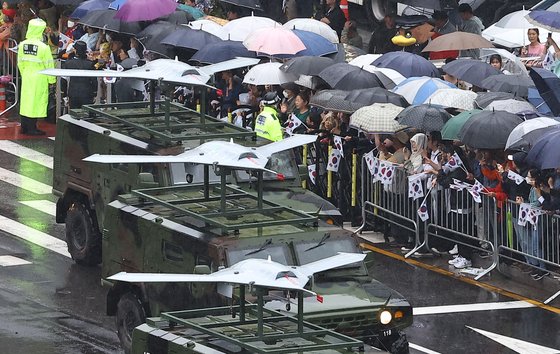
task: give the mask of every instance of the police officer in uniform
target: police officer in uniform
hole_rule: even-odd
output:
[[[278,141],[283,139],[283,133],[277,109],[277,106],[280,101],[280,99],[276,92],[272,91],[265,94],[261,102],[264,106],[261,112],[258,116],[255,123],[255,129],[257,136],[273,141]]]
[[[18,67],[20,71],[22,80],[20,107],[21,125],[21,130],[22,134],[31,135],[43,135],[46,133],[36,128],[36,120],[40,118],[46,118],[48,105],[49,91],[49,84],[56,84],[56,77],[39,74],[39,71],[50,68],[54,68],[54,62],[49,46],[42,41],[43,37],[43,33],[46,27],[46,22],[38,18],[29,21],[28,27],[25,40],[20,43],[18,47]]]

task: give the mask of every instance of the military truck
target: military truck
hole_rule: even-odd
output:
[[[81,109],[73,110],[58,119],[54,153],[53,192],[58,198],[56,206],[56,222],[66,224],[66,237],[70,254],[78,264],[95,265],[101,262],[101,232],[103,228],[105,206],[119,195],[138,187],[183,185],[201,181],[204,168],[198,165],[187,164],[117,165],[92,165],[81,160],[93,154],[133,154],[176,155],[211,139],[231,139],[249,146],[262,144],[266,141],[257,141],[253,132],[224,122],[168,101],[155,101],[153,105],[149,102],[84,105]],[[274,155],[270,165],[284,174],[285,180],[281,182],[273,175],[265,175],[264,193],[267,199],[276,201],[296,209],[318,214],[322,217],[340,222],[340,212],[331,204],[308,190],[301,188],[301,179],[293,152],[285,151]],[[254,183],[248,174],[242,171],[238,171],[230,177],[244,190],[254,190]],[[216,180],[216,176],[212,174],[209,179]]]
[[[107,298],[107,315],[116,317],[117,330],[123,347],[130,348],[133,329],[144,322],[147,316],[157,316],[160,312],[228,305],[228,301],[220,287],[204,284],[125,283],[108,281],[107,277],[122,271],[126,272],[207,274],[247,258],[268,258],[285,265],[302,265],[343,252],[361,252],[357,238],[351,232],[329,224],[311,215],[268,200],[260,193],[255,194],[245,191],[233,184],[226,184],[226,171],[219,171],[220,182],[132,190],[130,194],[122,195],[106,206],[104,213],[103,242],[102,283],[109,288]],[[319,302],[313,297],[303,299],[305,319],[313,323],[386,349],[393,353],[408,353],[408,344],[402,329],[412,324],[412,308],[403,296],[370,277],[365,263],[355,264],[316,274],[309,285],[311,290],[321,295],[323,302]],[[286,314],[296,314],[291,302],[286,302],[283,293],[268,299],[267,308]],[[371,263],[373,254],[369,254],[366,260]]]

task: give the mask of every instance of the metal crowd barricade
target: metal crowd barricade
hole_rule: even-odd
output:
[[[500,225],[501,230],[497,245],[498,257],[523,263],[536,269],[543,269],[548,266],[551,266],[560,269],[560,216],[547,213],[538,216],[534,225],[526,218],[524,226],[519,224],[520,214],[520,207],[515,202],[508,200],[504,206],[506,218]],[[558,292],[543,302],[547,304],[560,295],[560,290]]]
[[[18,44],[14,39],[7,38],[2,53],[2,78],[1,80],[5,90],[3,99],[7,101],[8,94],[13,98],[13,102],[7,107],[0,112],[0,116],[17,106],[19,98],[19,92],[18,88],[20,83],[20,77],[17,65],[17,53],[16,49]]]

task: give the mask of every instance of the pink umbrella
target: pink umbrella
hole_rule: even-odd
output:
[[[248,50],[273,56],[274,55],[292,55],[307,48],[299,37],[291,30],[280,27],[272,27],[259,29],[250,34],[243,42],[244,45]]]
[[[145,21],[153,20],[170,14],[174,12],[178,4],[173,0],[128,0],[117,10],[115,17],[116,18],[126,22]]]

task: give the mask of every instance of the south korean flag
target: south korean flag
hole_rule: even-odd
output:
[[[301,120],[298,118],[293,114],[289,117],[288,123],[285,129],[286,135],[287,133],[290,137],[291,136],[294,134],[294,130],[301,126],[302,124]]]
[[[330,156],[329,157],[327,168],[328,171],[338,172],[338,170],[340,163],[342,153],[339,150],[333,149]]]
[[[377,178],[382,184],[387,185],[392,184],[395,172],[395,165],[394,165],[390,162],[382,160],[380,160],[378,169]]]
[[[373,155],[373,151],[370,151],[364,155],[364,158],[367,166],[370,173],[374,178],[374,180],[376,175],[377,175],[379,163],[379,160]]]
[[[526,203],[522,203],[519,208],[518,223],[518,225],[522,226],[526,226],[527,222],[529,218],[529,215],[531,208],[530,204]]]
[[[341,152],[345,151],[343,149],[343,141],[341,137],[335,135],[334,137],[333,135],[333,139],[335,147],[333,147]],[[342,154],[341,157],[344,157],[344,154]]]
[[[408,196],[409,198],[413,198],[413,200],[415,200],[424,196],[424,192],[422,184],[422,179],[423,173],[419,173],[414,175],[408,176],[408,185],[409,189],[408,192]]]
[[[418,215],[422,221],[424,221],[428,220],[429,216],[428,209],[426,203],[425,199],[417,211]]]
[[[312,164],[314,165],[308,165],[308,173],[310,181],[314,184],[316,184],[316,174],[317,176],[316,164]]]
[[[507,177],[511,180],[515,181],[516,184],[519,185],[525,181],[525,179],[520,175],[513,171],[509,170],[508,171]]]

